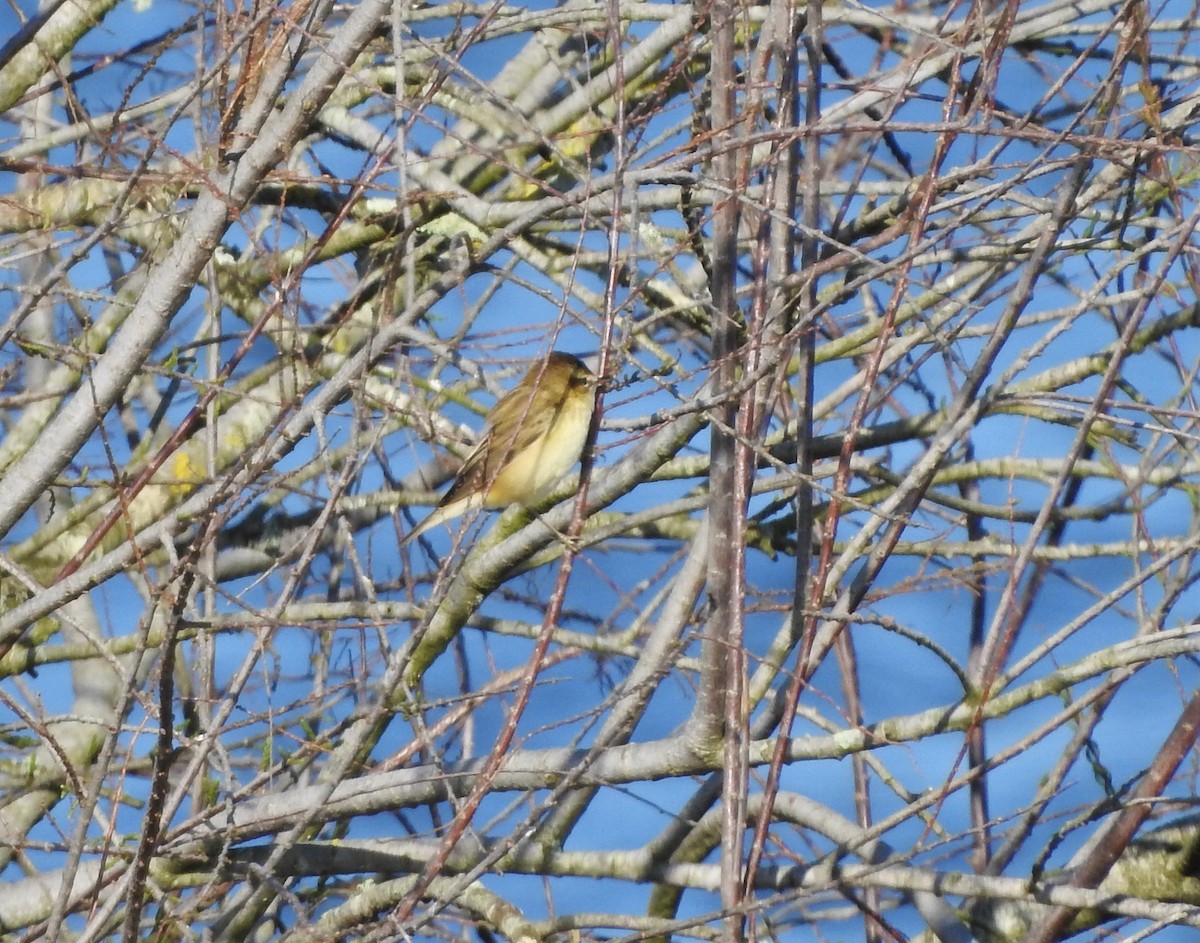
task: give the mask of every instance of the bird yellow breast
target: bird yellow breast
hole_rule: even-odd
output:
[[[513,503],[534,504],[548,493],[551,487],[578,461],[586,439],[593,408],[593,398],[589,396],[566,397],[558,415],[545,436],[513,456],[498,476],[488,495],[487,507],[502,507]]]

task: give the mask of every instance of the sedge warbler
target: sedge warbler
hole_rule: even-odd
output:
[[[554,351],[545,362],[535,365],[489,412],[483,437],[465,461],[452,484],[433,512],[403,538],[401,546],[434,526],[475,509],[497,509],[516,503],[532,506],[547,495],[551,487],[579,460],[585,443],[595,402],[596,376],[579,358],[569,354]]]

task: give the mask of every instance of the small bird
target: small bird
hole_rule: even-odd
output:
[[[503,396],[488,413],[484,434],[435,510],[402,539],[402,546],[434,526],[477,508],[496,509],[516,503],[531,506],[547,495],[554,484],[580,459],[594,409],[597,378],[578,357],[556,351],[542,364],[535,365],[510,392]]]

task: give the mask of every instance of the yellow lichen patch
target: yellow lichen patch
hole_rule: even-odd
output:
[[[174,497],[181,497],[187,495],[199,485],[204,479],[204,469],[202,463],[192,456],[189,450],[185,448],[175,453],[169,461],[169,473],[163,476],[159,483],[167,486]]]

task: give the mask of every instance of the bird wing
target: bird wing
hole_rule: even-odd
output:
[[[473,492],[486,490],[514,456],[541,438],[556,419],[562,398],[540,384],[530,391],[528,387],[518,386],[503,397],[493,409],[494,420],[485,431],[483,437],[465,461],[452,484],[439,503],[439,507],[445,506]]]

